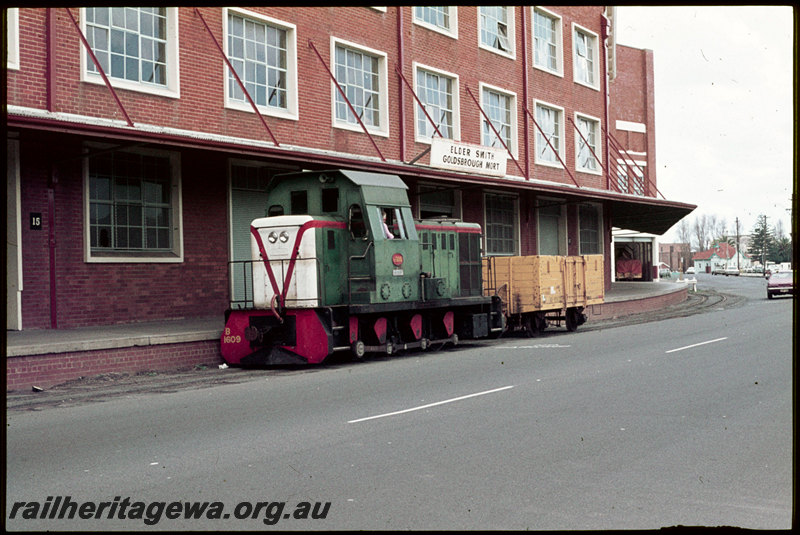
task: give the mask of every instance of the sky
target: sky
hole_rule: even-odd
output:
[[[767,215],[767,225],[772,227],[781,219],[786,237],[791,229],[791,196],[794,189],[793,164],[794,160],[793,125],[795,114],[793,92],[793,9],[788,6],[755,7],[741,6],[618,6],[616,16],[617,43],[633,47],[653,50],[654,60],[657,187],[668,200],[698,205],[686,219],[691,223],[701,214],[726,220],[726,230],[734,235],[737,216],[740,234],[750,234],[760,214]],[[676,225],[663,236],[668,239],[677,239]]]

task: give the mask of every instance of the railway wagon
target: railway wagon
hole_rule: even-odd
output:
[[[586,321],[585,306],[603,303],[604,296],[603,255],[561,256],[542,256],[484,257],[482,267],[482,276],[485,283],[484,290],[487,295],[498,295],[504,304],[504,313],[507,317],[507,328],[521,330],[534,337],[550,325],[559,325],[563,322],[568,331],[574,331]]]
[[[349,352],[358,359],[368,352],[390,353],[409,348],[426,349],[435,344],[458,343],[459,338],[480,338],[502,333],[506,327],[500,297],[483,293],[481,276],[480,225],[458,221],[435,219],[413,221],[406,185],[395,175],[345,170],[283,174],[274,177],[268,186],[266,216],[253,221],[250,228],[251,257],[243,267],[244,299],[228,308],[221,340],[222,357],[231,365],[318,364],[336,352]]]

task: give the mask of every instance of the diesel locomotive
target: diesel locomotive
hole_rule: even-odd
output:
[[[268,187],[266,217],[251,221],[251,259],[247,261],[244,301],[226,311],[226,320],[221,339],[221,353],[227,363],[242,365],[288,364],[316,364],[341,351],[361,359],[367,353],[391,354],[400,350],[458,343],[459,339],[482,338],[501,334],[506,326],[502,300],[496,295],[483,295],[480,225],[445,219],[413,220],[406,186],[398,176],[350,170],[333,170],[282,174],[273,178]]]

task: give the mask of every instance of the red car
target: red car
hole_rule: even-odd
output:
[[[780,271],[771,274],[767,282],[767,297],[771,300],[775,295],[794,294],[794,288],[793,284],[794,276],[794,270],[790,271]]]

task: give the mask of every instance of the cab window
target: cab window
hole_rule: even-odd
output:
[[[400,208],[390,207],[380,207],[376,207],[378,217],[383,229],[382,236],[386,239],[408,239],[408,234],[404,219]]]
[[[360,205],[354,204],[350,206],[348,214],[349,226],[352,239],[367,239],[367,232],[362,210]]]

